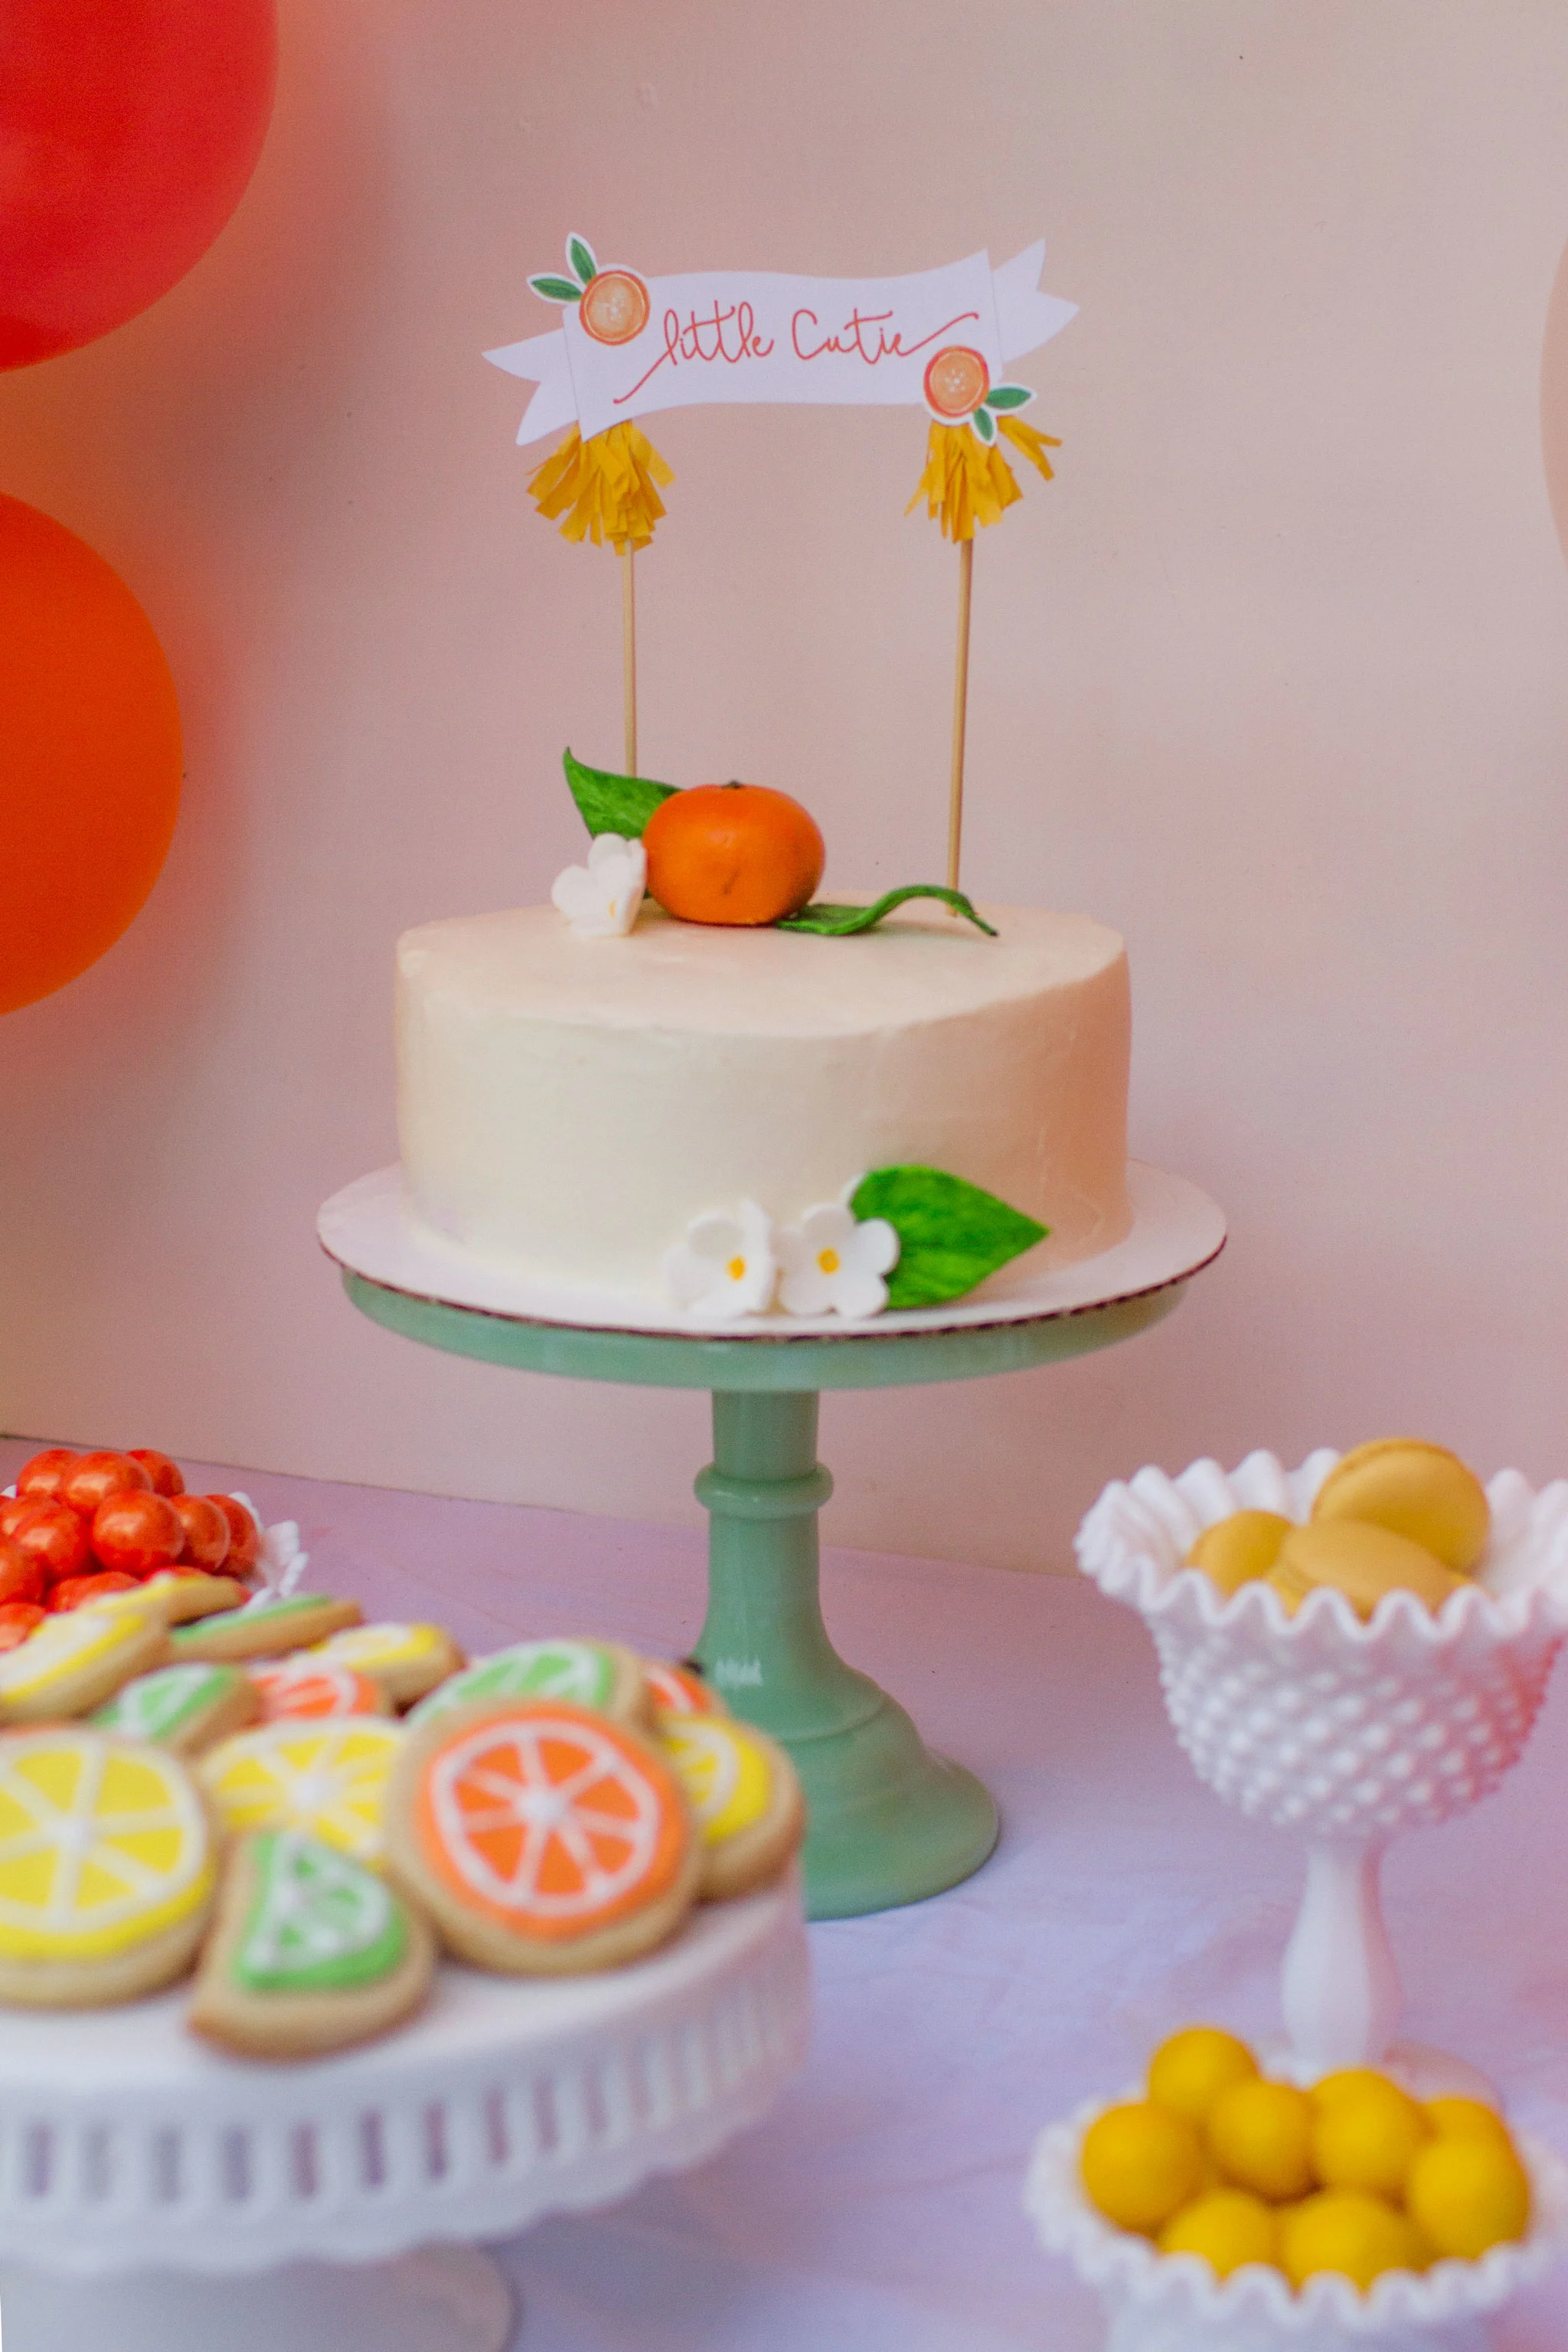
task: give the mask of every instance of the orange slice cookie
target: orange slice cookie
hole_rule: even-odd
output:
[[[360,1622],[363,1613],[357,1603],[318,1595],[297,1595],[285,1600],[250,1605],[181,1627],[172,1635],[175,1656],[229,1664],[279,1655],[319,1643],[331,1633]]]
[[[442,1627],[428,1623],[374,1622],[335,1633],[311,1650],[317,1659],[342,1664],[380,1683],[395,1707],[407,1707],[465,1665],[464,1654]]]
[[[431,1913],[450,1948],[481,1967],[519,1975],[567,1973],[619,1965],[656,1947],[678,1928],[695,1897],[701,1866],[694,1824],[676,1776],[647,1739],[622,1723],[563,1702],[500,1702],[441,1712],[408,1734],[387,1801],[387,1858],[393,1875]]]
[[[19,1646],[0,1656],[0,1725],[66,1718],[84,1714],[106,1701],[124,1683],[166,1661],[171,1641],[163,1622],[143,1610],[127,1609],[112,1611],[79,1611],[50,1617]]]
[[[244,1670],[258,1699],[258,1712],[266,1720],[305,1719],[354,1716],[384,1717],[391,1712],[391,1702],[379,1682],[310,1650],[279,1661]]]
[[[703,1715],[727,1716],[729,1711],[723,1700],[700,1675],[689,1666],[667,1662],[642,1660],[642,1669],[649,1701],[656,1715],[669,1714],[677,1716]]]
[[[714,1716],[666,1717],[660,1721],[660,1742],[680,1779],[699,1827],[703,1858],[700,1895],[705,1900],[723,1899],[749,1892],[775,1877],[799,1846],[805,1830],[805,1809],[798,1777],[785,1750],[753,1727]]]
[[[284,1721],[264,1724],[221,1743],[201,1760],[198,1776],[229,1832],[298,1828],[363,1862],[379,1863],[383,1854],[384,1805],[388,1779],[405,1735],[401,1726],[364,1716],[312,1725]]]
[[[77,1726],[52,1725],[0,1738],[0,2000],[41,2007],[86,2007],[129,2000],[169,1983],[185,1969],[201,1940],[216,1891],[215,1842],[209,1817],[188,1770],[167,1750]]]

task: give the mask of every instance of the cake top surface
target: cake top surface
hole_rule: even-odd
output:
[[[901,910],[873,932],[845,938],[678,922],[646,906],[633,932],[623,938],[582,938],[572,931],[552,907],[436,920],[405,932],[397,946],[399,976],[470,1012],[604,1027],[823,1035],[959,1016],[1000,1003],[1089,981],[1124,955],[1121,936],[1088,916],[986,905],[982,910],[999,935],[991,939],[964,923],[915,906]]]

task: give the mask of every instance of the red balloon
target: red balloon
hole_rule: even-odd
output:
[[[0,493],[0,834],[9,887],[0,932],[0,1013],[32,1003],[69,982],[106,951],[134,918],[153,887],[170,845],[179,803],[182,756],[178,708],[167,664],[146,614],[117,574],[81,540],[36,509]],[[135,1465],[136,1483],[151,1483]]]
[[[275,86],[277,36],[273,0],[0,0],[0,369],[26,365],[92,341],[146,309],[191,268],[220,232],[247,185],[265,135]]]

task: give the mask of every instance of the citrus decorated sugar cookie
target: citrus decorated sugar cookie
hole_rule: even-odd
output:
[[[729,1711],[723,1700],[700,1675],[686,1664],[644,1659],[642,1668],[649,1701],[655,1714],[727,1716]]]
[[[519,1974],[564,1973],[616,1965],[652,1948],[674,1932],[695,1897],[701,1864],[691,1815],[673,1771],[649,1741],[624,1724],[564,1702],[502,1702],[437,1713],[410,1733],[395,1773],[387,1808],[387,1859],[393,1876],[429,1910],[449,1948],[480,1966]]]
[[[703,1854],[700,1893],[705,1900],[721,1899],[751,1891],[774,1877],[795,1851],[805,1830],[805,1803],[797,1776],[786,1752],[763,1732],[727,1717],[696,1715],[679,1717],[665,1716],[659,1725],[660,1743],[677,1771],[697,1822]]]
[[[155,1670],[127,1684],[91,1717],[95,1727],[151,1742],[188,1759],[256,1722],[261,1714],[261,1696],[239,1668],[183,1661]]]
[[[82,1727],[59,1723],[0,1739],[0,2000],[36,2006],[93,2006],[131,1999],[171,1981],[186,1966],[205,1929],[216,1883],[212,1825],[197,1790],[185,1767],[165,1750]]]
[[[172,1637],[176,1656],[219,1662],[238,1662],[252,1658],[279,1655],[318,1643],[332,1633],[360,1622],[363,1612],[356,1602],[316,1595],[297,1595],[290,1598],[233,1610],[177,1629]]]
[[[50,1616],[19,1646],[0,1656],[0,1726],[81,1716],[109,1698],[124,1682],[164,1662],[169,1653],[169,1635],[162,1622],[145,1611],[129,1608],[110,1612],[86,1610]]]
[[[426,1922],[384,1879],[334,1847],[295,1829],[264,1832],[240,1841],[226,1873],[216,1927],[205,1949],[188,2021],[197,2032],[243,2054],[272,2059],[308,2057],[367,2040],[404,2021],[426,1999],[436,1966],[436,1940]]]
[[[399,1725],[366,1717],[351,1717],[314,1724],[283,1721],[263,1724],[220,1744],[200,1761],[200,1780],[230,1833],[281,1828],[298,1828],[364,1862],[378,1863],[382,1855],[384,1803],[388,1778],[405,1734]]]
[[[259,1714],[267,1720],[389,1715],[393,1703],[379,1682],[316,1651],[299,1652],[282,1660],[245,1669],[247,1679],[257,1692]]]
[[[442,1627],[428,1623],[374,1622],[335,1633],[312,1650],[317,1658],[342,1664],[380,1683],[395,1707],[406,1706],[426,1695],[464,1665],[464,1654]]]
[[[584,1639],[555,1639],[518,1643],[477,1661],[439,1686],[415,1709],[410,1720],[416,1724],[453,1706],[491,1700],[560,1699],[636,1725],[645,1721],[648,1704],[641,1662],[620,1643]]]
[[[240,1609],[246,1598],[245,1589],[233,1579],[198,1570],[177,1568],[161,1572],[137,1584],[132,1593],[110,1593],[95,1598],[83,1605],[99,1608],[132,1605],[144,1609],[170,1626]]]

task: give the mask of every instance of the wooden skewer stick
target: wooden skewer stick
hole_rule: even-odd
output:
[[[622,580],[624,702],[626,772],[632,777],[637,774],[637,740],[634,550],[629,539],[621,549]]]
[[[959,887],[963,788],[973,542],[973,537],[959,542],[960,577],[948,843],[947,887],[956,891]]]

